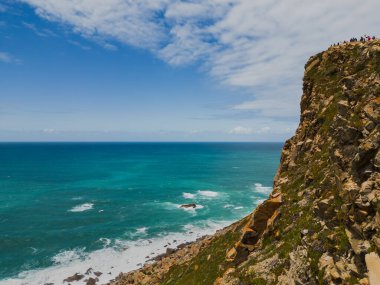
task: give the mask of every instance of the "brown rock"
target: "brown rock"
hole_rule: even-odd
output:
[[[373,253],[367,254],[366,253],[365,260],[368,270],[369,282],[371,285],[376,284],[380,284],[380,259],[378,255],[376,253],[372,252]]]
[[[362,253],[366,253],[370,247],[370,243],[366,240],[363,240],[354,233],[348,229],[346,229],[346,234],[350,243],[351,246],[356,255],[361,255]]]
[[[180,208],[196,208],[196,204],[195,203],[191,203],[189,204],[184,204],[180,205]]]
[[[374,241],[375,245],[378,251],[380,251],[380,238],[376,237],[375,236]]]
[[[348,103],[348,101],[344,100],[342,100],[337,103],[337,105],[338,111],[341,116],[346,117],[349,109],[350,109],[350,107]]]
[[[77,273],[75,273],[75,274],[63,280],[63,282],[71,282],[78,281],[84,278],[84,275]]]
[[[98,280],[91,277],[87,280],[86,285],[96,285],[96,283]]]
[[[375,101],[374,101],[369,104],[366,105],[363,109],[368,118],[369,118],[375,122],[377,124],[379,124],[380,122],[380,116],[379,107],[375,107]]]
[[[320,217],[327,217],[329,213],[328,214],[328,209],[331,204],[331,202],[334,198],[333,196],[329,197],[329,198],[318,201],[316,205],[315,205],[313,209],[316,214]]]
[[[229,261],[233,261],[235,258],[237,254],[236,248],[234,247],[232,248],[228,251],[226,255],[226,259]]]
[[[368,216],[368,212],[367,212],[363,210],[357,210],[355,213],[355,220],[360,223],[364,221],[367,217]]]

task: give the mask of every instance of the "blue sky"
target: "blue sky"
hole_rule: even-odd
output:
[[[309,56],[327,47],[330,43],[367,33],[373,35],[380,24],[378,17],[380,2],[372,0],[362,1],[358,7],[357,1],[345,0],[312,2],[295,0],[266,2],[247,0],[234,1],[222,0],[187,1],[159,0],[155,1],[99,0],[36,0],[14,1],[1,0],[0,8],[0,141],[282,141],[292,135],[298,123],[303,67]]]

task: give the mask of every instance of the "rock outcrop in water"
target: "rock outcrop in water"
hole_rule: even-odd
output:
[[[380,40],[365,43],[357,42],[331,48],[310,58],[305,67],[300,124],[294,137],[286,142],[283,149],[279,168],[274,181],[274,189],[268,200],[259,206],[251,215],[211,237],[206,237],[162,258],[159,262],[145,266],[140,270],[121,275],[114,284],[238,285],[259,284],[380,284],[380,150]]]

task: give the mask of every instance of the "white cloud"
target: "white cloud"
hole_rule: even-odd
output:
[[[271,130],[271,128],[267,126],[260,128],[257,132],[258,134],[269,133]]]
[[[191,0],[186,2],[177,0],[142,0],[138,1],[130,0],[22,0],[35,7],[38,14],[47,19],[70,25],[74,31],[98,42],[110,40],[146,49],[170,64],[179,65],[199,61],[203,69],[223,84],[247,89],[252,96],[247,101],[232,107],[242,111],[253,110],[264,116],[274,117],[293,116],[298,115],[298,105],[304,64],[310,55],[326,48],[329,44],[363,34],[375,34],[380,24],[380,0],[364,0],[360,2],[353,0],[270,0],[266,1],[252,0]]]
[[[256,112],[261,116],[275,118],[292,117],[296,114],[298,114],[298,107],[299,105],[298,100],[289,100],[290,98],[285,99],[280,97],[275,98],[269,95],[267,97],[263,96],[255,100],[243,102],[237,105],[233,106],[233,109],[243,111],[252,111]],[[287,96],[291,98],[291,95]],[[299,94],[300,92],[294,93]]]
[[[43,133],[52,134],[58,132],[54,129],[50,128],[46,128],[42,130]]]
[[[91,47],[86,45],[84,45],[77,41],[73,40],[68,40],[69,43],[80,48],[84,50],[91,50]]]
[[[165,38],[165,27],[160,22],[157,15],[163,12],[163,9],[168,1],[164,0],[151,1],[147,0],[136,1],[130,0],[68,0],[64,1],[58,0],[24,0],[28,3],[34,6],[38,15],[52,21],[62,22],[71,26],[75,32],[79,33],[86,37],[93,38],[103,37],[117,40],[123,43],[139,47],[151,49],[158,47]]]
[[[11,57],[8,53],[2,52],[0,52],[0,61],[8,63],[11,62]]]
[[[253,129],[251,128],[239,126],[235,127],[229,131],[229,134],[240,135],[246,135],[253,134]]]
[[[53,32],[47,29],[39,29],[33,24],[25,22],[23,22],[24,27],[28,28],[29,29],[39,36],[42,37],[56,37],[57,35]]]
[[[0,62],[7,63],[20,63],[20,60],[15,57],[12,55],[6,52],[1,52],[0,50]]]

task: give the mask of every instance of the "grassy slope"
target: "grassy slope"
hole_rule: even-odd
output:
[[[226,233],[215,238],[208,247],[200,251],[200,253],[188,263],[181,265],[172,267],[164,279],[163,285],[190,285],[213,284],[216,278],[220,276],[229,267],[229,263],[225,261],[226,249],[232,248],[232,245],[238,241],[240,237],[240,230],[248,219],[246,218],[236,223],[236,227]]]

